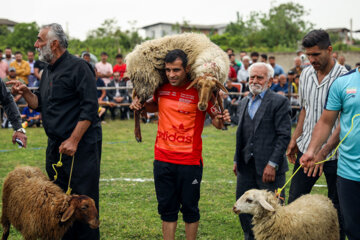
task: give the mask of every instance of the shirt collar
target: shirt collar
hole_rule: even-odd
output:
[[[55,63],[53,65],[49,64],[48,67],[49,70],[53,71],[69,54],[67,50],[55,61]]]
[[[266,93],[268,89],[269,88],[266,89],[263,91],[258,95],[256,96],[260,96],[261,99],[263,99],[265,94],[266,94]],[[250,99],[252,99],[253,95],[251,92],[249,92],[248,97]]]

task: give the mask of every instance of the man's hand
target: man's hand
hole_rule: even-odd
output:
[[[140,103],[139,99],[137,99],[139,98],[135,96],[133,99],[133,100],[129,107],[131,110],[140,110],[142,109],[144,105]]]
[[[14,96],[19,95],[23,96],[23,94],[28,92],[30,91],[25,84],[24,84],[18,80],[12,80],[5,83],[7,85],[12,85],[11,92]]]
[[[234,175],[237,176],[237,164],[235,161],[233,168]]]
[[[291,140],[288,146],[286,151],[286,155],[288,159],[289,162],[293,164],[295,164],[296,158],[297,156],[296,155],[298,154],[299,150],[297,146],[296,140]]]
[[[303,154],[299,161],[300,165],[302,165],[304,167],[304,171],[305,173],[307,172],[309,168],[314,167],[315,159],[315,158],[314,154],[310,152],[307,152]]]
[[[225,121],[223,122],[231,122],[231,120],[229,112],[226,108],[223,113],[222,115],[220,112],[216,113],[218,114],[214,117],[219,120],[222,119]]]
[[[73,156],[76,153],[78,145],[78,141],[77,141],[71,137],[69,138],[63,142],[61,144],[59,148],[59,153],[65,154],[69,156]]]
[[[265,168],[263,172],[262,181],[265,183],[274,182],[275,180],[276,171],[274,167],[273,167],[268,164]]]
[[[13,135],[12,140],[13,144],[14,144],[17,142],[14,140],[18,139],[22,141],[23,143],[23,147],[26,148],[27,142],[27,137],[24,133],[16,131],[15,131]]]
[[[318,172],[319,178],[322,175],[323,171],[323,167],[324,163],[320,163],[322,164],[317,164],[313,167],[309,168],[308,173],[308,177],[313,176],[314,178],[317,174]],[[322,148],[315,156],[314,163],[320,162],[326,159],[327,156],[327,152],[326,154]],[[303,170],[305,171],[305,169]],[[305,173],[307,172],[303,172]]]

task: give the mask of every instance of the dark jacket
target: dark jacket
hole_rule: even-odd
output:
[[[253,153],[257,174],[262,175],[264,169],[269,161],[277,164],[278,166],[277,174],[284,173],[288,170],[288,165],[285,154],[291,135],[291,120],[290,116],[291,110],[288,99],[283,96],[273,92],[272,90],[268,89],[254,117],[254,125],[253,142],[254,146]],[[242,140],[241,137],[242,124],[249,100],[250,98],[246,97],[241,100],[238,113],[239,117],[239,123],[236,135],[236,147],[234,159],[237,163],[237,167],[240,172],[246,170],[246,165],[241,153]]]

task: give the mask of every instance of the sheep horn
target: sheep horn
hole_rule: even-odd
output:
[[[260,205],[266,210],[270,211],[272,212],[276,210],[263,198],[259,200]]]
[[[194,86],[197,82],[198,82],[199,78],[196,78],[196,79],[192,81],[188,87],[185,89],[187,90]]]

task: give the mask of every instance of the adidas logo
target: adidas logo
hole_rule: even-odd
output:
[[[195,180],[191,183],[194,185],[194,184],[198,184],[199,182],[198,183],[197,179],[193,179]]]

